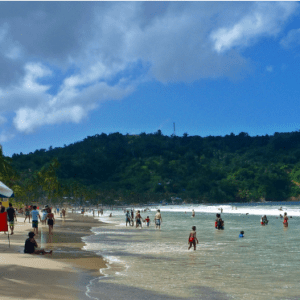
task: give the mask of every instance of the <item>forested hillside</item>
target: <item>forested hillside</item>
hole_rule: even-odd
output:
[[[60,148],[41,149],[27,155],[17,154],[12,155],[11,165],[20,178],[32,178],[31,183],[41,169],[49,171],[50,162],[55,166],[52,172],[57,178],[55,187],[54,191],[60,195],[91,198],[110,203],[114,198],[127,203],[150,202],[164,199],[168,200],[173,196],[192,202],[223,202],[271,200],[278,200],[283,201],[300,195],[300,189],[297,184],[300,180],[300,132],[282,133],[276,133],[272,136],[261,136],[251,137],[246,133],[242,132],[238,135],[231,134],[224,137],[218,136],[201,137],[185,134],[181,137],[175,136],[165,136],[159,131],[153,134],[125,135],[118,133],[90,136],[82,141]]]

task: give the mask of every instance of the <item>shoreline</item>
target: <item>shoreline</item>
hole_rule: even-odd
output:
[[[100,256],[89,250],[81,249],[87,244],[82,241],[83,237],[95,234],[90,230],[94,227],[98,227],[103,226],[103,223],[98,220],[94,219],[94,217],[85,215],[84,217],[76,213],[69,213],[64,221],[60,217],[55,220],[59,222],[59,226],[54,227],[54,232],[52,244],[50,243],[45,243],[43,247],[51,246],[47,248],[54,250],[52,257],[55,260],[71,264],[76,267],[89,272],[97,277],[101,276],[100,269],[108,267],[102,256]],[[60,248],[59,252],[55,251],[55,248]]]
[[[39,224],[39,234],[36,238],[39,248],[43,248],[46,250],[53,250],[53,255],[29,255],[23,253],[25,241],[31,228],[31,224],[27,220],[24,224],[24,217],[20,215],[16,215],[19,222],[15,223],[14,235],[10,236],[10,246],[9,248],[7,235],[0,231],[0,247],[1,251],[0,260],[0,286],[2,290],[1,299],[18,299],[22,298],[31,299],[91,299],[86,294],[90,281],[102,276],[99,270],[108,266],[103,258],[90,251],[81,248],[86,245],[81,238],[92,234],[91,227],[101,226],[102,223],[92,217],[86,216],[83,217],[76,214],[68,213],[64,221],[59,217],[55,221],[53,237],[49,239],[48,230],[48,226]]]

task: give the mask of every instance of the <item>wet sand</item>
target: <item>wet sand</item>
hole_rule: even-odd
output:
[[[24,217],[17,216],[18,221],[15,225],[15,231],[14,235],[10,236],[10,248],[8,241],[8,236],[0,231],[0,277],[1,299],[91,299],[85,295],[86,287],[91,280],[100,276],[99,268],[104,268],[106,265],[103,259],[91,252],[86,251],[81,249],[85,244],[81,241],[81,237],[92,234],[90,230],[92,226],[101,226],[101,223],[90,217],[84,217],[70,213],[63,221],[59,216],[56,220],[53,237],[48,235],[48,226],[42,226],[39,224],[40,233],[36,238],[39,247],[49,250],[53,250],[53,255],[31,255],[23,253],[25,241],[31,228],[28,220],[24,224]]]

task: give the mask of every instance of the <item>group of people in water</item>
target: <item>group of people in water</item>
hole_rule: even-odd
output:
[[[136,228],[140,227],[141,229],[142,227],[142,222],[146,223],[146,226],[149,227],[151,221],[148,215],[145,219],[142,218],[140,209],[139,211],[138,209],[134,217],[134,209],[131,209],[130,213],[128,209],[126,212],[125,217],[126,226],[128,225],[133,227],[134,225],[134,220],[136,224]],[[162,221],[162,217],[159,209],[158,208],[156,215],[155,213],[154,223],[156,227],[160,229],[160,228]],[[148,210],[144,210],[145,213]]]

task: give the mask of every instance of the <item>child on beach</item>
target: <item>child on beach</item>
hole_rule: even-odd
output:
[[[150,224],[150,219],[148,215],[147,217],[144,221],[146,222],[147,226],[148,228]]]
[[[43,249],[37,250],[35,249],[39,246],[34,238],[35,235],[34,232],[29,232],[29,238],[25,241],[24,252],[24,253],[31,254],[52,254],[52,250],[49,252],[47,252]]]
[[[196,249],[196,241],[198,245],[199,242],[196,236],[196,226],[193,226],[192,229],[191,233],[190,231],[188,242],[189,246],[188,251],[193,245],[194,247],[194,252]]]
[[[243,238],[244,236],[244,231],[240,231],[239,238]]]

